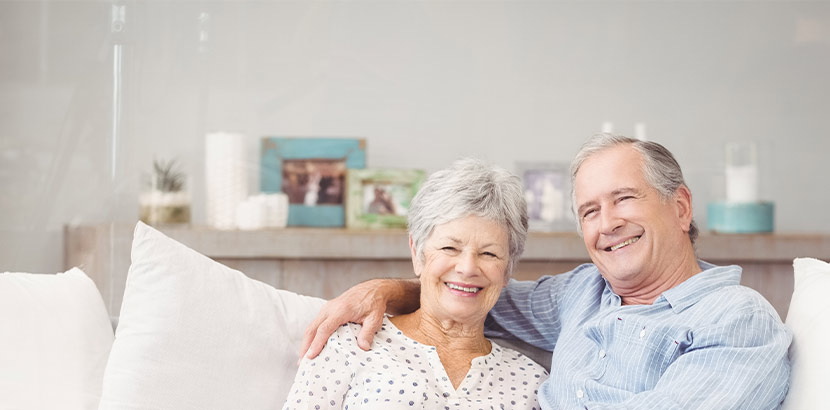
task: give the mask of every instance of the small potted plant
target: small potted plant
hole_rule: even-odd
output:
[[[140,220],[150,225],[171,224],[186,224],[190,223],[191,214],[190,195],[186,185],[187,181],[186,175],[178,169],[175,160],[166,161],[162,160],[154,160],[152,172],[144,176],[144,181],[140,198]]]

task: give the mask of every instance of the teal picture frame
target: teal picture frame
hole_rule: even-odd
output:
[[[287,226],[327,227],[345,227],[345,212],[346,190],[345,185],[346,171],[350,169],[363,169],[366,165],[366,141],[362,138],[305,138],[283,137],[264,137],[261,142],[260,163],[260,190],[265,193],[288,192],[290,200]],[[297,203],[297,198],[294,181],[284,181],[284,176],[292,172],[287,168],[307,162],[312,164],[316,162],[336,167],[345,167],[341,177],[335,181],[341,184],[339,203],[309,204],[307,192],[304,203]]]

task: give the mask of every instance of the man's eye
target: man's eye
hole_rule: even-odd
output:
[[[585,219],[586,219],[592,216],[596,213],[596,210],[592,209],[583,213],[582,218]]]

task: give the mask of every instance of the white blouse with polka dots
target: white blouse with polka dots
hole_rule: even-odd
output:
[[[537,399],[538,386],[549,376],[544,368],[517,351],[500,346],[493,342],[490,354],[475,358],[467,375],[457,390],[453,387],[440,360],[435,347],[425,345],[407,337],[385,317],[381,329],[375,336],[372,349],[367,352],[357,346],[356,340],[360,327],[354,324],[343,325],[329,340],[322,352],[313,360],[303,359],[283,409],[396,409],[401,408],[440,409],[540,409]]]

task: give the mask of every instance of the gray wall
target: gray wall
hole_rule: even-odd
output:
[[[179,158],[193,178],[196,223],[203,222],[204,133],[216,130],[238,131],[250,136],[251,180],[256,183],[256,140],[262,136],[358,136],[368,138],[368,166],[440,169],[459,156],[476,155],[513,169],[522,161],[569,161],[581,142],[609,120],[620,133],[633,134],[635,122],[646,123],[648,138],[660,142],[676,153],[693,191],[699,224],[705,226],[705,203],[723,197],[723,143],[735,140],[757,140],[761,148],[763,197],[777,202],[777,231],[829,231],[830,220],[826,157],[830,147],[826,118],[830,115],[830,2],[553,2],[493,1],[371,2],[183,1],[123,2],[126,20],[123,32],[112,29],[112,2],[1,2],[0,7],[0,260],[0,270],[57,272],[62,266],[62,227],[68,223],[136,221],[139,178],[155,157]],[[116,45],[122,49],[119,87],[114,80]]]

